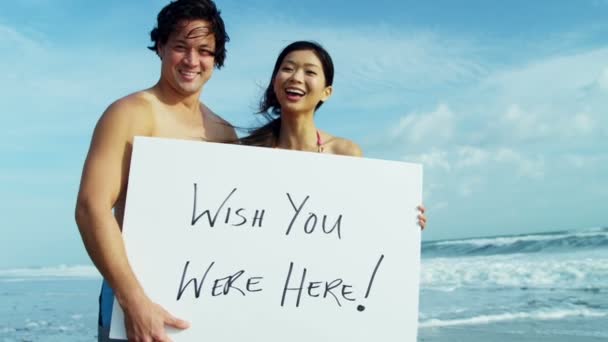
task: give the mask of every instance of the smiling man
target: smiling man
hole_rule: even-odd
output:
[[[226,54],[225,44],[229,39],[219,12],[212,0],[177,0],[162,9],[158,16],[157,25],[151,32],[152,48],[161,59],[161,72],[159,81],[151,88],[126,96],[111,104],[101,117],[95,129],[89,151],[84,166],[76,207],[76,219],[86,250],[104,278],[100,299],[99,341],[109,341],[108,335],[114,295],[124,311],[126,331],[129,340],[144,341],[169,341],[165,331],[165,325],[181,329],[188,328],[188,323],[173,316],[148,298],[132,271],[127,258],[121,232],[133,140],[134,136],[146,136],[223,142],[237,140],[234,129],[199,100],[204,86],[211,76],[215,67],[222,68]]]

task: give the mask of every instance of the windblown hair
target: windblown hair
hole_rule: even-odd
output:
[[[312,51],[320,60],[325,77],[325,86],[329,86],[333,84],[334,72],[334,66],[330,55],[320,44],[310,41],[296,41],[285,47],[279,55],[276,61],[269,83],[259,104],[259,110],[256,114],[261,115],[263,120],[267,122],[260,127],[249,129],[249,135],[240,139],[240,142],[245,145],[270,147],[275,146],[279,138],[281,123],[281,108],[274,90],[274,80],[285,57],[290,53],[294,51]],[[324,101],[320,101],[315,107],[315,111],[321,107]]]
[[[150,37],[153,45],[147,48],[153,51],[158,51],[159,45],[164,45],[168,41],[169,37],[177,28],[181,21],[200,20],[208,21],[211,26],[211,33],[213,33],[215,38],[215,65],[219,70],[224,64],[226,53],[225,45],[230,39],[225,30],[225,26],[220,12],[212,0],[178,0],[172,2],[164,7],[159,13],[157,17],[157,25],[150,33]]]

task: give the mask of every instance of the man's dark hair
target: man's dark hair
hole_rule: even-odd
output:
[[[225,30],[225,26],[220,14],[221,14],[212,0],[178,0],[173,1],[162,9],[157,16],[157,26],[149,33],[153,44],[149,49],[156,52],[159,46],[166,44],[170,35],[177,29],[177,26],[181,21],[200,20],[208,21],[215,38],[215,65],[218,69],[223,66],[226,55],[226,51],[225,44],[230,40]]]

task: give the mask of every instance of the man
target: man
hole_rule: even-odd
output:
[[[161,72],[159,81],[151,88],[124,97],[111,104],[103,114],[96,127],[84,166],[76,208],[76,220],[86,249],[94,263],[105,279],[100,298],[99,341],[110,341],[108,337],[112,302],[114,295],[124,312],[126,330],[129,340],[142,341],[169,341],[165,331],[165,325],[181,329],[188,328],[188,323],[173,316],[148,298],[132,271],[127,259],[121,232],[133,140],[134,136],[145,136],[212,141],[233,141],[237,139],[234,129],[199,100],[203,87],[211,77],[214,67],[222,68],[226,53],[225,44],[229,39],[219,12],[212,0],[177,0],[164,7],[158,15],[157,27],[151,32],[152,48],[161,59]]]

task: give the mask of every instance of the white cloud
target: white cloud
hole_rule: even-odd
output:
[[[496,127],[501,131],[506,133],[511,136],[517,137],[520,139],[524,139],[547,136],[551,130],[548,123],[543,121],[539,114],[523,111],[518,104],[511,104],[501,119],[502,126]]]
[[[580,144],[586,142],[597,149],[603,134],[608,133],[608,119],[604,88],[608,89],[608,68],[604,66],[608,56],[608,49],[597,49],[570,55],[552,57],[521,66],[493,71],[482,81],[480,86],[471,85],[454,94],[454,99],[449,99],[440,104],[434,112],[413,111],[402,117],[389,130],[389,135],[392,139],[399,137],[414,146],[408,145],[408,149],[434,146],[445,150],[455,146],[511,146],[516,150],[527,150],[532,143],[535,150],[542,150],[544,146],[568,146],[574,143]],[[540,176],[540,161],[527,164],[524,174]],[[461,166],[472,161],[460,161]]]
[[[480,148],[475,147],[471,146],[463,146],[458,148],[456,152],[456,160],[455,164],[457,168],[461,168],[483,166],[483,164],[487,162],[490,156],[489,152]]]
[[[423,193],[423,203],[436,203],[439,199],[445,192],[445,185],[441,183],[434,182],[430,182],[425,178],[424,182]],[[428,170],[425,169],[423,173],[428,174]]]
[[[34,39],[12,27],[0,24],[0,44],[4,45],[6,48],[3,53],[4,57],[8,54],[13,57],[17,57],[23,53],[33,54],[36,53],[43,53],[45,49],[43,42]]]
[[[465,82],[473,82],[486,73],[486,67],[470,57],[473,44],[463,39],[457,39],[427,31],[415,31],[405,32],[396,28],[361,23],[355,26],[341,27],[331,24],[303,25],[278,13],[261,13],[253,9],[253,14],[247,14],[231,32],[230,56],[225,73],[238,84],[248,83],[249,88],[258,91],[256,84],[266,84],[276,57],[284,46],[293,41],[301,39],[316,39],[330,52],[336,68],[335,81],[335,91],[330,104],[341,111],[354,110],[377,111],[418,101],[422,97],[430,96],[429,90],[435,91],[439,88],[454,88]],[[249,89],[245,94],[255,93]]]
[[[594,114],[581,112],[574,114],[570,112],[560,111],[560,108],[551,108],[545,109],[541,112],[537,112],[525,110],[516,104],[512,104],[507,109],[501,118],[496,124],[488,126],[488,135],[502,138],[504,142],[514,143],[525,142],[531,140],[543,140],[547,142],[565,137],[580,138],[585,137],[593,133],[595,124]]]
[[[467,43],[447,39],[428,32],[410,32],[404,35],[374,27],[362,27],[356,30],[350,29],[336,32],[335,28],[327,28],[320,32],[335,56],[337,68],[342,72],[341,76],[346,77],[350,85],[357,85],[359,89],[378,89],[403,93],[414,90],[423,90],[431,88],[443,87],[466,80],[478,79],[480,74],[484,74],[486,68],[464,57],[465,53],[469,48]]]
[[[574,167],[580,169],[584,168],[588,166],[589,166],[589,161],[585,156],[573,155],[565,155],[564,158],[565,162]]]
[[[600,74],[597,80],[597,83],[600,88],[601,89],[606,92],[608,92],[608,67],[607,67],[603,69],[603,70]]]
[[[458,118],[467,118],[469,125],[460,124],[456,126],[469,130],[472,122],[477,128],[474,133],[480,136],[479,140],[493,144],[523,144],[534,140],[536,143],[553,145],[569,143],[562,138],[598,140],[602,130],[597,128],[608,126],[608,119],[606,103],[606,89],[608,89],[608,69],[605,64],[608,59],[608,48],[599,48],[566,55],[559,55],[490,71],[478,86],[465,87],[462,92],[456,95],[458,102],[447,100]],[[454,135],[466,142],[473,132],[457,131]]]
[[[433,204],[426,210],[430,212],[430,213],[437,212],[444,209],[448,208],[449,203],[445,201],[441,201]]]
[[[470,197],[474,192],[474,186],[476,186],[472,183],[467,182],[463,182],[459,184],[459,193],[461,197]]]
[[[429,168],[431,181],[438,177],[445,177],[448,171],[452,191],[462,196],[471,196],[490,179],[509,178],[516,182],[526,179],[533,182],[545,179],[549,165],[556,165],[564,161],[575,167],[581,168],[596,164],[600,154],[608,148],[602,135],[608,132],[608,109],[606,105],[606,90],[608,86],[608,69],[605,64],[608,59],[608,47],[566,55],[555,56],[521,65],[491,71],[479,86],[471,85],[454,94],[454,98],[448,98],[433,111],[427,112],[416,110],[398,119],[389,130],[389,139],[399,138],[406,142],[404,151]],[[472,174],[479,175],[479,181],[470,181]],[[428,153],[415,153],[421,149],[431,149]],[[584,157],[571,152],[579,151]],[[559,176],[559,170],[553,176]]]
[[[407,160],[412,160],[419,163],[423,164],[424,168],[438,169],[450,172],[451,168],[450,162],[448,160],[448,153],[445,151],[441,151],[434,148],[431,152],[407,157]]]
[[[96,119],[111,102],[120,97],[151,85],[155,80],[154,72],[156,61],[150,56],[144,60],[141,56],[148,52],[140,48],[126,49],[122,48],[120,53],[97,46],[95,41],[87,41],[90,45],[83,44],[71,47],[63,47],[52,42],[35,38],[36,33],[25,34],[32,31],[25,27],[18,29],[0,24],[0,44],[11,47],[0,58],[0,71],[7,81],[0,84],[0,104],[6,112],[19,112],[18,116],[4,116],[1,129],[7,133],[27,130],[22,135],[32,137],[26,144],[34,145],[44,138],[52,136],[76,132],[88,136],[91,130],[90,123],[92,119]],[[26,115],[29,123],[23,126],[23,119]],[[50,128],[60,127],[57,131]]]
[[[497,167],[504,170],[513,170],[513,172],[507,172],[507,174],[515,174],[521,177],[525,177],[533,179],[543,179],[545,172],[545,162],[543,157],[528,157],[510,148],[501,147],[496,149],[484,149],[472,146],[460,146],[445,150],[432,149],[431,152],[412,156],[409,158],[424,165],[431,170],[448,172],[453,171],[458,171],[457,175],[464,175],[472,173],[477,174],[487,174],[496,170]],[[476,184],[481,183],[481,179],[476,179],[465,184],[465,188],[469,189]],[[464,193],[470,193],[470,191],[460,191]],[[451,174],[456,178],[456,173]]]
[[[449,141],[452,138],[454,127],[453,128],[454,115],[448,106],[440,103],[435,111],[428,113],[419,113],[409,114],[402,117],[397,125],[393,130],[391,135],[394,138],[400,137],[413,144],[419,144],[424,142],[426,144],[438,144]]]
[[[592,117],[588,114],[583,113],[579,113],[574,116],[571,127],[573,132],[575,132],[575,135],[579,136],[591,134],[593,132],[595,123]]]
[[[560,55],[533,61],[523,65],[517,65],[490,73],[481,84],[480,90],[487,94],[492,94],[501,99],[526,105],[532,104],[551,99],[555,101],[571,100],[576,92],[595,80],[600,72],[605,68],[608,55],[608,48],[602,48],[565,55]]]
[[[572,154],[567,154],[562,157],[560,161],[562,163],[564,163],[577,169],[596,169],[603,165],[608,165],[608,153],[596,155]]]
[[[516,168],[518,175],[535,179],[542,179],[544,176],[544,171],[545,163],[543,158],[539,157],[532,159],[524,157],[520,153],[508,148],[501,148],[493,154],[495,162],[499,162],[514,165]]]

